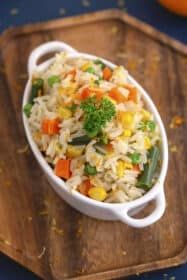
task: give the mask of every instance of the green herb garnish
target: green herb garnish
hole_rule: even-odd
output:
[[[106,98],[102,98],[102,99],[98,101],[95,97],[90,97],[81,103],[81,108],[84,112],[85,113],[84,120],[84,128],[88,136],[92,138],[98,135],[101,131],[104,126],[105,128],[106,123],[111,120],[114,116],[116,112],[114,104],[108,99]]]
[[[92,166],[88,163],[86,163],[85,166],[84,171],[86,175],[96,175],[97,173],[96,167]]]
[[[148,120],[140,122],[139,130],[140,129],[144,131],[153,132],[154,132],[156,127],[156,123],[153,121]]]
[[[31,111],[33,105],[30,103],[28,103],[24,105],[23,110],[25,114],[29,119]]]
[[[139,164],[140,162],[140,154],[136,152],[134,152],[134,153],[130,155],[130,157],[133,165],[134,164]]]
[[[107,134],[102,132],[98,134],[99,145],[100,144],[104,144],[104,145],[108,144],[109,140]]]
[[[54,76],[50,76],[48,79],[48,83],[50,87],[54,87],[52,86],[56,83],[60,83],[61,80],[59,76],[53,75]]]

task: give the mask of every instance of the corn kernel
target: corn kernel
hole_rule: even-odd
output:
[[[60,86],[59,88],[58,86],[58,93],[61,95],[65,94],[65,88],[64,88]]]
[[[66,87],[61,87],[63,86],[58,87],[58,92],[60,95],[64,95],[64,94],[69,96],[70,95],[74,94],[76,92],[77,88],[77,84],[76,82],[72,82],[71,81],[70,86]]]
[[[119,115],[119,120],[120,120],[124,128],[128,128],[132,126],[133,125],[134,117],[132,112],[119,112],[118,117]]]
[[[133,165],[131,163],[125,162],[124,165],[126,169],[132,169],[133,167]]]
[[[124,131],[122,135],[122,137],[131,137],[132,133],[133,132],[129,129],[124,129]]]
[[[150,138],[146,136],[145,135],[144,141],[144,145],[146,149],[150,149],[152,145],[151,144]]]
[[[117,164],[117,176],[120,178],[124,176],[125,166],[125,165],[124,161],[120,160],[119,160]]]
[[[149,120],[151,117],[151,113],[148,111],[144,109],[142,109],[141,114],[142,112],[142,116],[144,120]]]
[[[63,107],[59,107],[58,109],[58,113],[59,117],[64,119],[68,119],[72,117],[72,113],[71,110],[68,109]]]
[[[74,158],[82,155],[83,149],[85,148],[81,147],[76,147],[72,145],[68,145],[67,149],[66,154],[68,158]]]
[[[95,200],[100,201],[106,200],[105,199],[107,195],[106,190],[102,187],[93,187],[89,189],[88,193],[89,197],[90,197]]]
[[[82,71],[86,71],[87,69],[88,68],[92,66],[92,63],[88,62],[84,64],[83,64],[81,68]]]
[[[55,151],[58,153],[60,153],[62,150],[61,144],[60,146],[58,143],[55,145]]]

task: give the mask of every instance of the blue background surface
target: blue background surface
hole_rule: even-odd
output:
[[[170,13],[166,10],[157,4],[156,0],[98,0],[21,0],[6,0],[4,1],[0,0],[0,31],[2,31],[9,27],[29,23],[43,21],[55,18],[64,17],[109,8],[118,8],[123,9],[125,8],[128,13],[135,16],[144,21],[154,26],[161,31],[187,44],[187,18],[183,18]],[[38,280],[39,278],[33,274],[1,254],[0,255],[0,280]],[[177,268],[173,268],[156,272],[148,273],[138,276],[129,277],[128,279],[133,280],[137,279],[142,280],[150,279],[151,280],[187,280],[187,264]],[[60,13],[60,9],[65,9],[65,14],[62,16]],[[84,2],[89,2],[88,6],[84,5]]]

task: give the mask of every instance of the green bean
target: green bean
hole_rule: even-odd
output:
[[[155,172],[158,165],[158,163],[160,152],[158,147],[157,146],[153,146],[150,150],[148,156],[148,162],[144,165],[144,169],[141,175],[139,176],[137,186],[138,187],[142,188],[146,190],[150,189],[152,184],[152,180]]]
[[[43,86],[44,88],[44,83],[43,79],[39,78],[37,78],[33,80],[32,85],[31,93],[30,102],[31,103],[33,104],[34,102],[34,98],[39,97],[37,96],[43,95],[43,90],[44,92]]]
[[[88,144],[91,140],[90,137],[86,136],[88,135],[84,135],[79,137],[73,138],[71,142],[68,143],[71,145],[84,145]]]

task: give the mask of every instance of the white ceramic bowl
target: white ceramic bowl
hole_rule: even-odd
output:
[[[54,190],[68,203],[73,207],[84,214],[98,219],[109,220],[119,220],[133,227],[142,228],[150,225],[160,219],[164,212],[166,207],[164,189],[164,182],[167,170],[168,162],[168,148],[167,139],[163,123],[157,110],[154,104],[149,96],[141,86],[129,75],[128,77],[129,81],[137,87],[141,94],[148,108],[153,114],[157,123],[158,123],[162,140],[161,150],[162,154],[162,163],[159,177],[155,185],[142,197],[130,202],[124,203],[117,203],[115,204],[99,202],[82,195],[78,191],[71,192],[68,190],[64,181],[56,176],[51,168],[45,160],[34,141],[29,128],[28,121],[23,113],[23,122],[27,138],[34,155],[40,166]],[[62,42],[54,41],[39,46],[32,52],[29,58],[28,65],[29,79],[26,85],[23,98],[23,106],[28,102],[31,90],[31,79],[33,71],[37,69],[37,71],[46,69],[53,61],[54,57],[46,61],[39,65],[36,64],[39,58],[48,53],[66,51],[70,58],[77,58],[82,57],[90,59],[96,59],[95,56],[83,53],[80,53],[68,45]],[[156,202],[154,211],[146,217],[141,219],[132,218],[132,214],[139,212],[142,209],[152,200]],[[116,66],[107,60],[102,59],[107,66],[113,68]]]

